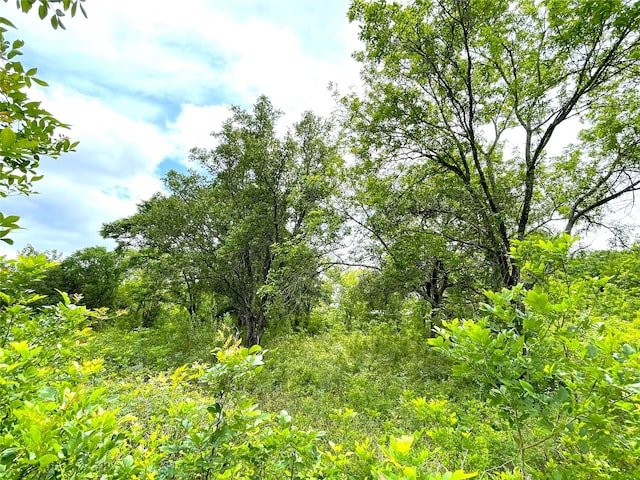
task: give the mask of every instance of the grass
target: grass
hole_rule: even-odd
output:
[[[268,340],[265,346],[265,368],[258,374],[244,379],[238,386],[242,393],[253,398],[263,412],[289,411],[299,428],[325,431],[327,440],[351,449],[368,437],[376,446],[385,444],[392,438],[412,433],[419,444],[429,446],[431,468],[465,468],[481,470],[505,463],[509,464],[512,454],[505,446],[511,437],[497,426],[499,422],[484,405],[476,400],[477,388],[452,377],[449,361],[433,351],[420,331],[410,325],[397,326],[375,322],[362,331],[333,328],[311,336],[305,333],[290,334]],[[210,396],[188,383],[172,386],[170,378],[174,370],[184,364],[212,361],[211,350],[222,343],[225,335],[217,330],[204,328],[192,330],[170,320],[152,329],[124,331],[114,327],[97,332],[92,348],[94,355],[104,358],[106,370],[103,379],[113,393],[114,403],[140,419],[152,421],[155,415],[173,401],[210,401]],[[477,425],[477,414],[484,409],[485,423]]]

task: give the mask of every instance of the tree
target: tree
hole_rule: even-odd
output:
[[[420,177],[418,182],[409,172],[399,181],[410,190],[403,195],[398,195],[397,184],[388,177],[366,176],[360,186],[351,195],[349,201],[352,206],[349,216],[365,236],[361,242],[367,246],[364,253],[368,258],[368,263],[379,266],[378,284],[388,292],[408,296],[415,296],[428,305],[432,325],[437,324],[442,314],[456,316],[460,314],[461,300],[451,293],[465,291],[468,301],[474,299],[468,295],[471,290],[481,290],[487,282],[487,275],[481,276],[476,270],[476,265],[483,262],[474,245],[460,242],[452,248],[454,236],[463,237],[464,232],[452,212],[445,210],[444,206],[452,203],[451,192]],[[439,210],[439,231],[447,231],[446,236],[434,232],[434,212]],[[356,171],[354,185],[358,183],[358,176],[363,173]],[[367,236],[372,240],[367,242]]]
[[[83,248],[65,258],[60,264],[63,282],[56,287],[70,294],[81,294],[83,298],[82,304],[92,309],[104,307],[113,308],[115,304],[117,289],[120,283],[123,273],[117,253],[100,246]]]
[[[154,270],[161,264],[164,278],[163,289],[170,293],[169,298],[187,310],[194,325],[196,324],[199,307],[204,288],[202,280],[200,256],[201,246],[209,241],[199,230],[206,220],[207,206],[198,197],[201,187],[197,176],[185,176],[170,171],[165,178],[165,183],[173,195],[156,194],[139,206],[138,213],[131,217],[102,226],[102,236],[117,239],[121,247],[132,247],[138,250],[129,255],[149,275],[155,279]]]
[[[258,344],[265,328],[270,307],[273,313],[307,313],[320,291],[319,278],[324,255],[335,244],[339,223],[330,201],[336,187],[336,173],[341,161],[329,123],[308,112],[282,139],[276,135],[276,124],[281,115],[266,97],[260,97],[250,112],[234,106],[230,118],[215,135],[219,143],[213,150],[194,149],[191,156],[208,174],[179,174],[171,171],[164,181],[171,195],[159,194],[140,206],[135,216],[103,226],[103,236],[116,239],[121,245],[155,249],[160,254],[167,254],[180,269],[186,286],[197,308],[197,296],[205,290],[222,297],[236,315],[247,345]]]
[[[77,294],[82,296],[80,303],[94,309],[105,308],[114,308],[116,304],[116,293],[124,272],[121,260],[117,252],[109,251],[104,247],[98,246],[80,249],[64,259],[57,250],[38,252],[33,246],[29,245],[20,251],[20,257],[25,258],[46,258],[47,266],[46,272],[41,276],[34,276],[32,284],[24,285],[24,290],[37,293],[41,298],[31,304],[40,307],[59,303],[61,296],[60,292],[72,295]]]
[[[348,126],[363,178],[358,189],[368,192],[369,202],[364,205],[368,212],[391,211],[408,196],[414,207],[400,210],[427,235],[439,240],[424,245],[434,259],[444,261],[444,271],[454,271],[456,259],[473,251],[482,272],[492,272],[494,286],[517,284],[521,273],[509,255],[512,238],[523,239],[532,232],[557,229],[559,220],[567,233],[603,223],[606,207],[640,188],[640,95],[638,91],[640,52],[640,3],[633,1],[529,1],[446,0],[391,3],[382,1],[354,0],[349,11],[350,20],[359,22],[364,50],[354,56],[362,65],[363,93],[344,96]],[[551,140],[568,134],[566,128],[580,123],[581,129],[576,141],[557,154],[550,151]],[[373,175],[386,182],[393,199],[374,193],[378,186],[366,178]],[[443,258],[430,249],[432,244],[447,253]],[[359,219],[370,229],[366,216]]]
[[[0,199],[14,193],[29,195],[32,191],[32,183],[42,178],[37,172],[41,156],[57,157],[64,152],[72,151],[77,144],[62,136],[56,137],[59,129],[69,128],[41,107],[40,103],[29,99],[26,90],[33,85],[46,86],[46,82],[36,77],[37,68],[26,69],[16,58],[20,55],[24,42],[20,40],[10,41],[6,38],[7,28],[15,28],[7,18],[0,16]],[[74,17],[78,8],[87,16],[81,3],[85,0],[17,0],[17,8],[28,13],[37,3],[40,19],[49,17],[53,28],[65,28],[61,20],[67,11]],[[17,222],[20,217],[0,213],[0,240],[10,244],[14,243],[7,236],[11,230],[18,228]],[[57,8],[51,13],[55,2]]]

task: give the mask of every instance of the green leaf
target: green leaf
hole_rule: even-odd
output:
[[[522,388],[528,393],[532,395],[535,395],[535,392],[532,385],[524,380],[520,380],[519,383]]]
[[[67,306],[71,304],[71,301],[68,294],[65,292],[64,292],[57,289],[55,290],[61,295],[64,305],[68,305]]]
[[[5,225],[14,223],[20,220],[20,218],[19,216],[11,215],[3,218],[0,218],[0,224]]]
[[[528,290],[524,303],[536,311],[545,314],[550,312],[552,308],[551,304],[546,293],[539,293],[534,290]]]
[[[177,453],[180,451],[180,447],[176,445],[164,445],[159,447],[159,451],[165,453]]]
[[[41,467],[45,467],[58,460],[58,456],[48,453],[50,454],[45,454],[44,456],[40,457],[38,461]]]
[[[634,392],[639,393],[640,393],[640,383],[636,383],[632,384],[626,385],[626,388]]]
[[[464,480],[476,477],[478,474],[478,472],[474,472],[466,473],[464,471],[460,470],[456,470],[451,476],[451,480]]]
[[[0,455],[0,464],[4,465],[8,465],[12,464],[19,451],[19,447],[11,447],[2,451]]]
[[[2,24],[10,27],[15,29],[16,28],[15,25],[6,18],[2,17],[0,17],[0,24]]]
[[[0,133],[0,146],[4,149],[8,149],[13,146],[16,141],[17,136],[15,132],[9,127],[5,127]]]
[[[588,443],[585,440],[581,439],[580,438],[577,443],[579,450],[580,448],[581,453],[586,454],[590,451]]]
[[[39,392],[39,397],[46,401],[54,402],[58,402],[59,396],[58,389],[52,386],[47,386],[42,388]]]
[[[400,454],[404,454],[408,453],[411,448],[414,441],[414,437],[410,435],[404,435],[398,438],[392,437],[390,441],[390,447]]]

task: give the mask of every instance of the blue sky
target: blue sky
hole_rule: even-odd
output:
[[[343,92],[358,82],[358,69],[350,54],[357,49],[357,28],[346,21],[349,0],[243,0],[233,1],[191,0],[184,2],[161,0],[93,0],[85,3],[89,18],[78,17],[65,21],[66,31],[54,30],[34,14],[19,14],[12,2],[0,4],[0,15],[11,19],[19,29],[8,36],[26,41],[22,61],[25,66],[38,68],[39,77],[49,82],[50,88],[33,90],[31,94],[59,119],[73,126],[68,136],[81,142],[76,152],[54,160],[44,160],[40,166],[45,178],[35,185],[39,195],[12,197],[0,200],[2,213],[20,215],[23,230],[13,233],[14,248],[0,247],[0,253],[10,254],[29,243],[40,250],[58,249],[68,255],[77,249],[98,244],[111,245],[97,234],[102,224],[135,213],[136,204],[162,188],[160,179],[167,169],[186,166],[189,148],[212,146],[210,134],[229,116],[228,105],[251,106],[259,94],[268,94],[275,106],[285,112],[284,124],[294,123],[305,109],[327,116],[335,105],[327,88],[329,82],[335,82]]]

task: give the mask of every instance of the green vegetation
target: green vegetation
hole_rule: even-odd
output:
[[[36,77],[38,68],[27,68],[18,60],[25,42],[21,40],[10,41],[7,37],[8,28],[16,28],[6,17],[0,17],[0,159],[0,198],[4,198],[12,193],[29,194],[32,190],[33,183],[42,178],[37,172],[41,156],[57,157],[63,153],[72,151],[77,145],[64,136],[56,137],[56,130],[68,127],[39,106],[40,102],[30,100],[26,91],[34,84],[47,87],[47,83]],[[18,0],[17,5],[23,12],[29,12],[34,5],[38,4],[38,13],[41,19],[49,17],[53,28],[64,27],[60,19],[68,11],[74,16],[79,6],[84,15],[82,0],[65,0],[61,2],[50,2],[46,0]],[[7,237],[11,230],[18,228],[17,222],[20,217],[13,215],[6,216],[0,212],[0,241],[13,245],[12,240]],[[51,3],[60,4],[58,8],[50,15]]]
[[[120,319],[72,305],[65,294],[57,305],[37,307],[42,297],[27,290],[51,268],[44,255],[3,262],[1,382],[3,405],[1,428],[2,478],[94,478],[308,478],[464,478],[462,471],[487,478],[633,478],[638,475],[639,357],[629,338],[638,338],[637,313],[609,324],[601,315],[638,300],[634,289],[606,293],[616,281],[589,276],[584,270],[615,269],[637,259],[633,252],[610,253],[605,265],[599,252],[568,262],[569,236],[553,240],[534,240],[518,243],[512,254],[523,266],[523,276],[536,285],[526,290],[522,285],[489,293],[477,319],[445,321],[441,335],[431,340],[428,325],[408,310],[391,319],[364,310],[347,325],[344,319],[360,283],[344,280],[341,304],[321,304],[308,330],[268,337],[265,347],[243,347],[222,329],[236,324],[232,321],[193,326],[187,313],[167,312],[150,328],[129,330]],[[92,334],[87,325],[95,325],[100,330]]]
[[[102,233],[120,244],[116,251],[90,246],[67,257],[28,248],[15,260],[0,258],[0,479],[443,479],[640,479],[640,254],[638,245],[625,250],[576,251],[572,232],[607,221],[606,206],[638,187],[638,2],[507,2],[459,1],[386,3],[355,0],[348,15],[361,26],[364,93],[342,98],[346,134],[309,112],[283,136],[276,135],[279,113],[265,96],[249,111],[236,106],[218,134],[215,149],[192,151],[201,173],[167,173],[167,191],[140,204],[136,215],[104,225]],[[24,117],[5,117],[1,137],[0,187],[29,194],[41,153],[60,154],[75,145],[52,137],[59,122],[28,101],[23,91],[35,72],[21,72],[2,30],[4,115],[21,111]],[[554,157],[544,151],[559,125],[575,115],[585,121],[578,142]],[[75,12],[80,2],[18,1],[25,12],[38,3],[41,18],[48,17],[51,2],[61,6],[50,19],[56,28],[64,11]],[[520,152],[509,156],[503,137],[519,129],[525,138]],[[18,218],[1,216],[0,239],[6,241]],[[344,261],[335,250],[347,241],[358,244]],[[344,166],[345,136],[356,161]]]
[[[157,195],[140,205],[136,215],[104,226],[102,232],[105,237],[117,240],[121,248],[134,248],[137,255],[167,258],[163,266],[167,283],[182,284],[184,303],[194,323],[199,322],[207,293],[216,292],[213,299],[219,308],[232,310],[249,346],[260,343],[267,321],[280,322],[283,317],[308,314],[319,293],[318,271],[333,244],[339,224],[330,203],[338,182],[336,176],[341,161],[328,123],[308,112],[282,140],[276,136],[276,122],[281,115],[266,97],[260,97],[251,112],[235,108],[232,116],[215,135],[221,143],[212,151],[194,150],[191,157],[206,170],[207,175],[169,172],[164,180],[171,196]]]

